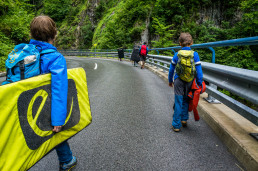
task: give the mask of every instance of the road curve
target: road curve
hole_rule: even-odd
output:
[[[66,57],[68,68],[83,67],[86,71],[93,119],[91,124],[85,129],[69,140],[69,143],[73,153],[78,159],[78,164],[74,170],[82,171],[86,170],[91,171],[105,170],[110,171],[133,170],[162,170],[166,171],[207,170],[220,170],[231,171],[240,170],[240,165],[234,156],[229,153],[226,147],[218,138],[211,129],[202,119],[198,122],[195,122],[192,114],[187,128],[183,128],[181,132],[175,133],[170,129],[173,109],[173,89],[168,86],[162,79],[146,69],[141,70],[140,67],[133,67],[130,62],[123,61],[86,58]],[[31,171],[53,171],[59,168],[56,152],[54,150],[46,156],[29,170]]]

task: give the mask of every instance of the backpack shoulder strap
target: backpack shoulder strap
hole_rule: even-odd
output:
[[[54,49],[46,49],[44,50],[43,50],[39,53],[41,54],[45,54],[55,52],[57,51]]]
[[[179,50],[177,56],[181,56],[182,54],[182,50]]]
[[[179,50],[178,52],[178,56],[190,57],[189,56],[192,58],[194,57],[194,51],[192,50],[188,51],[190,50]],[[190,52],[190,53],[189,54],[189,52]]]
[[[194,52],[196,51],[191,50],[191,56],[194,57]]]

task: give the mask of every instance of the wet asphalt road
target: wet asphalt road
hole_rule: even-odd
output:
[[[78,164],[74,170],[83,171],[96,171],[100,170],[113,171],[129,170],[144,171],[154,170],[175,171],[186,171],[190,170],[203,171],[231,171],[240,170],[238,166],[239,164],[234,156],[230,154],[225,146],[218,138],[211,129],[202,119],[198,122],[195,122],[191,114],[189,123],[187,128],[183,128],[181,132],[175,133],[170,129],[171,125],[173,107],[173,89],[168,86],[162,79],[146,69],[141,70],[139,67],[133,67],[129,62],[113,60],[78,58],[67,57],[68,68],[82,67],[86,70],[89,94],[92,112],[92,123],[82,131],[68,141],[73,153],[78,159]],[[53,171],[59,169],[59,165],[56,152],[52,151],[29,170],[32,171]]]

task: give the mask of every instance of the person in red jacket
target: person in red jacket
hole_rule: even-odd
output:
[[[141,47],[139,51],[139,53],[141,64],[141,69],[143,69],[145,64],[146,57],[148,53],[148,48],[146,44],[147,44],[145,41],[144,43]]]

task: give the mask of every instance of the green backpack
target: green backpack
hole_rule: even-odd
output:
[[[194,58],[194,51],[184,50],[179,50],[178,53],[178,61],[176,67],[176,72],[177,74],[183,81],[190,82],[194,79],[196,71],[195,67]]]

